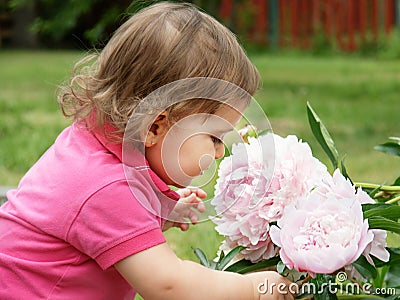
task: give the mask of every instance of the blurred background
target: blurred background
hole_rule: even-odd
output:
[[[353,180],[391,185],[400,175],[400,158],[375,151],[374,146],[385,142],[391,136],[400,136],[400,0],[196,0],[191,2],[219,20],[234,32],[261,73],[263,82],[262,87],[255,97],[265,111],[275,132],[281,135],[294,134],[311,144],[314,154],[329,166],[328,160],[314,139],[309,128],[306,113],[306,101],[310,102],[329,130]],[[27,170],[53,142],[56,137],[70,121],[63,118],[56,101],[57,86],[69,77],[74,63],[93,48],[101,49],[116,28],[131,14],[143,7],[158,1],[98,0],[0,0],[0,185],[3,190],[16,185]],[[168,240],[179,256],[197,261],[191,248],[202,247],[212,258],[221,239],[214,231],[212,222],[204,222],[183,233],[173,229],[167,233]],[[213,182],[206,189],[211,199],[213,191]],[[390,243],[398,243],[398,237],[391,237]]]
[[[244,43],[262,48],[277,49],[287,48],[306,49],[314,53],[336,50],[348,52],[359,52],[373,54],[381,48],[390,47],[388,38],[396,28],[400,21],[400,1],[395,0],[233,0],[194,0],[190,1],[215,17],[237,34]],[[104,44],[116,28],[131,14],[143,7],[159,1],[149,0],[117,0],[113,1],[95,0],[0,0],[0,47],[61,48],[76,48],[81,49]]]

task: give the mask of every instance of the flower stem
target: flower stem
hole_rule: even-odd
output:
[[[400,201],[400,196],[398,196],[385,202],[385,204],[393,204],[399,201]]]
[[[386,195],[387,192],[381,191],[379,192],[374,195],[374,198],[378,198],[382,196]]]
[[[307,277],[302,280],[300,284],[300,287],[307,282],[311,280],[309,279],[313,278],[309,275],[307,275]]]
[[[357,182],[354,184],[358,187],[360,187],[370,189],[378,189],[382,191],[395,192],[400,192],[400,186],[389,186],[376,184],[368,183]]]

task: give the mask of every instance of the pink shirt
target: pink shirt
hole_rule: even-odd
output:
[[[171,206],[179,197],[146,166],[144,156],[137,149],[131,159],[131,168],[123,168],[121,145],[109,144],[100,136],[73,124],[62,132],[54,144],[27,173],[22,179],[17,189],[7,193],[8,200],[0,209],[0,299],[133,299],[135,292],[112,265],[126,257],[165,242],[161,229],[162,221],[160,215],[169,213]],[[171,202],[165,206],[161,205],[163,197]],[[129,173],[128,182],[124,173]]]

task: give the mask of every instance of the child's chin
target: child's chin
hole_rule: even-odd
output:
[[[193,178],[189,178],[191,179],[181,180],[178,184],[177,182],[173,182],[169,183],[169,185],[173,185],[174,187],[181,188],[186,188],[184,187],[190,186]]]

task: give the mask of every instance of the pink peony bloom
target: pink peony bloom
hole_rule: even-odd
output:
[[[334,193],[337,198],[340,199],[353,198],[358,200],[361,204],[370,203],[375,203],[375,201],[365,192],[360,188],[357,188],[347,179],[341,174],[339,169],[336,169],[332,176],[327,177],[323,179],[323,184],[318,187],[318,191],[321,193]]]
[[[345,186],[337,185],[334,189],[316,188],[308,196],[298,201],[297,207],[291,206],[286,209],[283,216],[278,222],[278,226],[272,226],[270,233],[273,242],[281,248],[280,255],[283,262],[288,268],[308,272],[312,275],[319,273],[331,273],[354,262],[362,253],[366,247],[372,240],[374,235],[368,228],[368,221],[363,219],[361,204],[354,196],[354,189],[351,197],[344,197]]]
[[[373,230],[369,230],[374,234],[374,237],[371,243],[367,245],[367,246],[363,253],[367,260],[370,264],[374,265],[373,261],[370,255],[374,256],[380,260],[385,262],[389,261],[390,255],[390,254],[386,249],[386,242],[387,234],[385,230],[377,229],[371,229]]]
[[[233,146],[232,155],[221,161],[214,198],[211,202],[218,215],[212,220],[217,224],[216,230],[226,237],[224,247],[231,249],[237,246],[245,246],[240,255],[253,262],[277,256],[278,250],[282,260],[289,268],[302,272],[308,272],[312,275],[319,273],[331,273],[343,267],[347,267],[362,254],[373,264],[371,255],[388,262],[389,253],[386,249],[386,232],[382,230],[369,229],[367,220],[363,219],[361,204],[375,202],[368,194],[357,188],[337,170],[331,176],[324,165],[313,156],[310,147],[293,136],[283,137],[270,133],[256,138],[249,138],[249,143],[237,144]],[[277,222],[278,226],[270,225]]]
[[[365,192],[360,188],[355,188],[350,181],[343,176],[337,168],[333,174],[331,178],[328,177],[324,179],[324,185],[317,188],[320,193],[333,194],[339,200],[343,199],[352,198],[356,199],[361,204],[372,203],[376,202]],[[368,244],[363,253],[367,260],[370,264],[374,265],[373,261],[370,255],[374,256],[382,261],[387,262],[389,259],[390,254],[386,249],[386,238],[387,234],[385,230],[376,229],[372,229],[368,230],[373,234],[373,240]]]
[[[217,225],[216,230],[226,237],[227,246],[233,248],[239,245],[247,248],[241,252],[247,259],[255,262],[273,257],[277,254],[277,250],[271,240],[269,233],[270,223],[278,221],[282,217],[285,207],[296,204],[298,199],[304,196],[321,183],[322,179],[329,175],[325,166],[313,156],[308,144],[300,141],[294,136],[283,137],[271,133],[255,138],[249,138],[249,144],[235,144],[232,149],[232,155],[224,159],[220,165],[214,198],[211,202],[219,216],[213,219]]]

